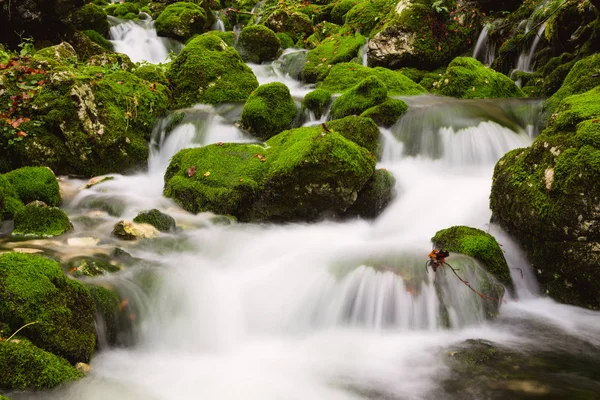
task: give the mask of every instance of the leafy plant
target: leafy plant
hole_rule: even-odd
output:
[[[31,37],[27,38],[21,38],[21,43],[17,46],[21,49],[20,52],[20,56],[24,57],[27,56],[33,56],[35,53],[35,48],[33,43],[33,39],[34,38]]]
[[[449,12],[448,7],[445,6],[443,0],[437,0],[432,3],[432,8],[436,13],[440,14]]]

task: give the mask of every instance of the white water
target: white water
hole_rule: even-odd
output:
[[[189,215],[161,196],[162,172],[177,149],[220,141],[250,141],[231,124],[239,110],[220,110],[222,117],[204,108],[185,111],[188,115],[169,136],[157,131],[155,137],[161,151],[151,153],[148,173],[120,177],[79,192],[67,207],[72,217],[85,212],[80,205],[86,196],[124,197],[123,217],[130,218],[140,210],[155,207],[169,211],[186,230],[168,237],[176,239],[168,248],[116,241],[107,235],[118,218],[102,215],[106,221],[91,231],[81,230],[75,234],[103,237],[104,243],[95,248],[123,246],[134,255],[158,264],[152,268],[159,277],[157,290],[147,295],[131,295],[135,282],[128,273],[100,279],[141,303],[136,344],[132,348],[102,350],[92,361],[93,372],[85,379],[52,393],[13,395],[13,399],[30,398],[85,400],[117,399],[122,400],[242,399],[272,400],[329,399],[333,400],[462,398],[443,392],[439,382],[450,375],[439,351],[469,338],[483,338],[517,349],[565,350],[574,339],[600,347],[598,314],[539,298],[535,278],[517,248],[496,226],[491,228],[507,251],[519,301],[508,300],[496,322],[484,322],[481,299],[448,273],[440,272],[453,330],[440,329],[438,318],[439,296],[433,288],[433,272],[425,273],[424,262],[431,247],[429,240],[436,231],[459,223],[489,230],[488,200],[494,163],[505,151],[532,143],[525,129],[535,123],[514,116],[528,104],[498,101],[484,103],[424,97],[412,100],[410,111],[395,127],[383,131],[385,147],[382,163],[397,178],[397,198],[377,220],[280,225],[260,224],[212,225],[208,214]],[[530,326],[544,333],[532,338]],[[84,182],[68,181],[66,186],[79,186]],[[478,276],[464,275],[474,285]],[[457,255],[451,255],[452,263],[462,263]],[[518,132],[504,127],[512,122]]]
[[[495,58],[495,45],[489,42],[488,32],[489,34],[490,25],[486,24],[482,30],[479,36],[474,49],[472,57],[475,58],[484,64],[488,66],[492,64]]]
[[[216,18],[215,22],[212,27],[213,30],[225,32],[225,27],[223,22],[221,18],[221,15],[219,11],[214,11],[215,17]]]
[[[111,25],[109,33],[116,52],[127,54],[132,62],[140,62],[144,61],[155,64],[166,62],[171,52],[177,53],[183,48],[182,44],[173,39],[159,37],[154,27],[154,23],[148,15],[146,19],[134,20],[125,20],[109,16],[109,21]]]
[[[524,48],[519,56],[515,70],[525,72],[532,72],[534,56],[541,39],[546,27],[546,23],[542,23],[538,29],[529,48]],[[531,22],[529,22],[526,29],[526,35],[530,30],[530,26]]]

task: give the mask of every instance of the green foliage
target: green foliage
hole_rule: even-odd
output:
[[[27,205],[16,212],[14,216],[14,225],[13,235],[48,237],[52,237],[61,235],[73,229],[73,227],[66,213],[57,207],[49,207],[44,204],[39,205],[34,202]]]
[[[198,103],[217,104],[228,102],[241,102],[246,100],[250,94],[258,85],[256,78],[249,67],[245,65],[236,50],[230,47],[217,36],[211,33],[206,33],[191,40],[171,64],[167,74],[173,88],[173,96],[176,108],[184,108]]]
[[[377,77],[386,85],[389,95],[401,95],[405,96],[422,94],[427,92],[424,88],[406,77],[403,73],[380,67],[372,68],[353,63],[341,63],[333,66],[325,79],[317,85],[319,88],[328,90],[333,93],[340,93],[348,88],[356,85],[368,77],[373,76]]]
[[[297,110],[288,88],[284,84],[277,82],[260,85],[249,97],[244,105],[241,117],[241,126],[257,137],[265,140],[285,130],[290,128],[292,123],[295,119]]]
[[[63,383],[81,378],[83,374],[70,365],[66,360],[51,353],[45,351],[35,346],[27,340],[21,339],[17,341],[4,342],[0,341],[0,365],[2,365],[2,372],[0,372],[0,389],[17,390],[33,390],[50,389]],[[0,395],[0,399],[5,397]]]
[[[382,103],[387,100],[387,88],[383,82],[378,78],[374,76],[370,76],[355,86],[347,90],[333,102],[331,109],[331,115],[333,119],[342,118],[349,115],[359,115],[366,110],[377,105]]]
[[[397,99],[389,99],[382,103],[366,110],[360,115],[363,117],[367,117],[373,119],[377,124],[385,127],[389,127],[395,124],[402,115],[407,111],[408,107],[404,101]]]
[[[35,55],[36,51],[35,47],[33,43],[34,39],[31,37],[27,38],[22,38],[21,44],[20,42],[18,46],[20,48],[19,55],[23,57]]]
[[[36,200],[41,201],[51,206],[57,206],[61,204],[61,199],[58,182],[56,177],[50,169],[43,167],[24,167],[19,169],[11,171],[5,175],[11,184],[15,189],[22,202],[26,204]]]
[[[328,90],[322,89],[315,89],[305,95],[303,102],[303,108],[312,111],[317,119],[320,119],[322,115],[326,112],[327,107],[331,104],[332,99],[332,95]]]
[[[57,262],[41,256],[24,254],[11,252],[0,254],[0,296],[3,300],[0,304],[0,320],[8,324],[13,331],[30,322],[37,321],[36,324],[28,326],[19,333],[40,348],[65,358],[73,363],[81,361],[88,362],[95,347],[95,338],[94,319],[95,307],[88,289],[79,282],[66,278]]]
[[[353,115],[342,118],[329,121],[325,124],[329,129],[337,132],[346,138],[359,145],[367,149],[371,153],[378,157],[381,153],[380,132],[378,127],[371,118],[360,117]]]
[[[359,34],[343,31],[324,39],[315,49],[308,51],[306,64],[302,72],[302,79],[307,82],[318,82],[323,80],[329,72],[332,65],[350,61],[357,56],[360,49],[365,42],[365,37]]]
[[[482,262],[488,272],[495,276],[500,282],[509,288],[512,288],[512,282],[508,265],[504,257],[503,251],[493,236],[484,231],[478,229],[465,226],[453,226],[453,227],[439,231],[435,235],[432,239],[433,244],[438,248],[453,252],[464,254],[472,257]]]
[[[210,29],[210,24],[205,10],[196,4],[189,2],[177,2],[167,6],[156,20],[155,25],[158,34],[162,36],[172,37],[181,41],[185,41],[193,36],[204,32]]]
[[[468,57],[457,57],[449,64],[445,74],[440,79],[435,87],[435,93],[453,97],[471,99],[478,98],[498,98],[521,97],[525,96],[521,89],[508,77],[485,66],[475,59]]]
[[[133,222],[140,223],[145,223],[149,224],[153,226],[157,229],[162,232],[170,232],[176,230],[176,223],[173,217],[167,214],[163,213],[156,209],[141,211],[133,220]]]
[[[252,25],[244,28],[240,33],[238,39],[238,46],[241,57],[247,62],[258,63],[275,60],[279,51],[281,44],[276,34],[270,29],[262,25]]]

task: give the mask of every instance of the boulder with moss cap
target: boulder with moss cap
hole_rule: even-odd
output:
[[[241,126],[246,129],[253,135],[263,140],[265,140],[291,127],[297,112],[294,100],[292,98],[289,89],[282,83],[274,82],[259,86],[249,97],[243,108],[241,118]]]
[[[262,25],[252,25],[243,28],[239,35],[237,44],[240,55],[246,62],[259,63],[274,60],[278,55],[281,45],[280,41],[276,34],[270,29]]]
[[[57,207],[49,207],[44,202],[38,201],[33,201],[17,211],[14,216],[14,226],[13,235],[22,236],[52,237],[61,235],[73,229],[73,227],[66,213]]]

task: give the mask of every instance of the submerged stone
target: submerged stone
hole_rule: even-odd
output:
[[[151,238],[155,237],[159,235],[159,231],[153,226],[147,223],[137,223],[130,221],[124,220],[119,222],[115,225],[113,229],[112,234],[120,239],[125,240],[135,240]]]
[[[167,214],[163,213],[156,209],[141,211],[133,220],[133,222],[138,223],[142,223],[149,224],[153,226],[157,229],[162,232],[172,232],[176,230],[176,223],[174,218]]]
[[[345,211],[344,216],[356,216],[367,219],[373,219],[379,216],[381,213],[393,199],[395,194],[395,178],[390,172],[384,169],[377,169],[359,193],[357,199],[353,205]]]

